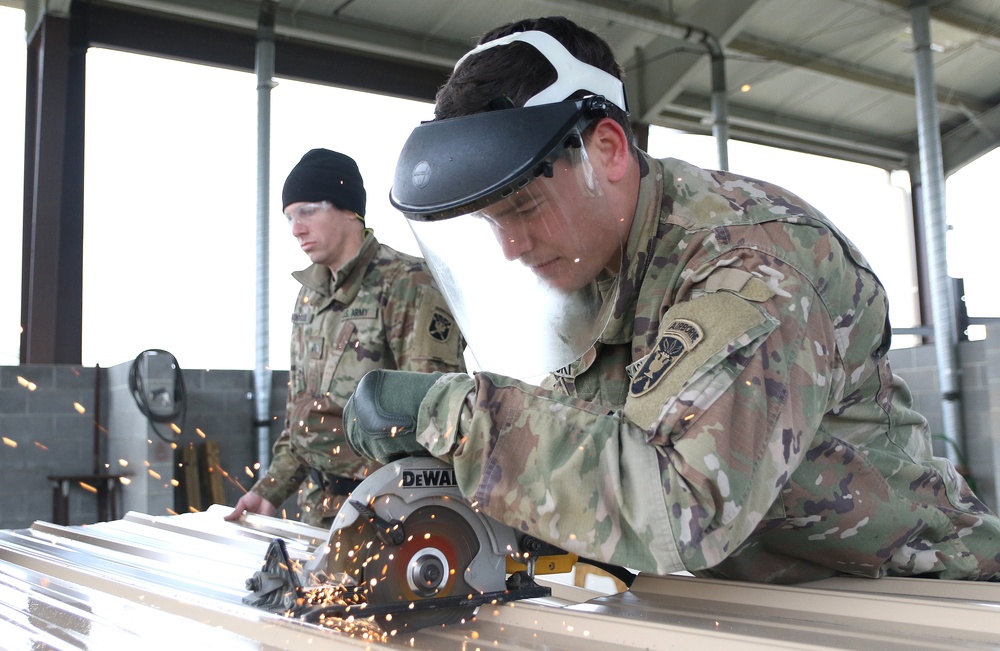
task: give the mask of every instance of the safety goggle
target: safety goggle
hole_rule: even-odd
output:
[[[331,208],[332,204],[328,201],[312,202],[305,203],[283,213],[290,227],[295,222],[304,225],[309,224],[316,215]]]

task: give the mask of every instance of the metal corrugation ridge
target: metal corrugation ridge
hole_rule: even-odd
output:
[[[1000,583],[988,583],[896,578],[871,579],[841,578],[789,586],[757,584],[680,576],[660,577],[639,576],[628,593],[598,598],[570,609],[629,619],[658,619],[726,632],[747,632],[793,642],[806,638],[822,644],[827,635],[837,649],[953,649],[957,648],[1000,649]]]
[[[324,628],[243,605],[244,581],[259,569],[268,544],[275,537],[285,538],[290,556],[302,560],[325,540],[325,531],[294,522],[251,515],[241,525],[222,521],[230,507],[214,506],[205,512],[164,517],[129,512],[122,520],[67,528],[39,521],[26,530],[0,531],[0,649],[195,649],[210,648],[275,650],[383,648],[488,650],[599,651],[701,647],[728,649],[1000,649],[1000,585],[896,579],[839,579],[800,586],[769,586],[681,577],[639,577],[628,593],[605,595],[551,581],[553,597],[482,608],[471,622],[384,639],[360,635],[361,627]]]

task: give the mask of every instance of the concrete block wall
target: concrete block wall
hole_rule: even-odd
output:
[[[131,363],[125,363],[106,369],[106,418],[107,436],[105,457],[109,473],[129,474],[120,496],[122,512],[136,511],[158,515],[166,513],[168,508],[173,507],[173,495],[170,481],[173,477],[173,449],[168,443],[157,438],[147,420],[137,406],[130,390],[128,378]]]
[[[0,528],[17,528],[26,526],[36,519],[52,520],[52,482],[46,478],[52,475],[90,474],[93,470],[93,454],[95,399],[95,369],[68,365],[24,365],[20,366],[0,366],[0,492]],[[70,524],[93,522],[97,514],[96,496],[80,487],[70,492]]]
[[[257,460],[257,431],[254,425],[256,417],[253,397],[254,385],[252,372],[227,370],[191,371],[184,369],[184,380],[189,398],[184,441],[196,443],[207,440],[216,440],[220,446],[227,504],[234,504],[253,484],[263,471],[254,467]],[[271,385],[269,446],[275,441],[283,426],[285,402],[287,395],[288,371],[273,371]]]
[[[93,473],[94,413],[96,369],[81,366],[25,365],[0,367],[0,529],[25,528],[36,520],[52,521],[52,483],[47,476]],[[118,518],[130,509],[153,514],[166,514],[173,506],[174,453],[171,444],[157,437],[135,403],[127,382],[131,362],[101,370],[100,472],[129,475],[119,497]],[[176,444],[214,440],[219,443],[227,504],[234,504],[260,473],[253,468],[257,455],[252,371],[183,370],[187,407],[183,433]],[[85,524],[97,521],[97,496],[78,484],[70,485],[69,524]],[[288,371],[272,373],[270,442],[278,436],[283,423]],[[292,500],[285,507],[290,518],[298,516]]]

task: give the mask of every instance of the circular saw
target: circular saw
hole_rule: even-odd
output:
[[[453,467],[432,457],[411,457],[395,461],[375,471],[358,486],[336,515],[325,544],[318,546],[312,556],[298,563],[289,558],[282,539],[275,539],[268,548],[262,569],[247,581],[248,594],[245,603],[315,622],[331,617],[373,617],[386,632],[409,630],[456,623],[472,618],[480,605],[550,595],[550,590],[535,583],[534,574],[570,572],[578,557],[491,519],[472,506],[459,491]]]

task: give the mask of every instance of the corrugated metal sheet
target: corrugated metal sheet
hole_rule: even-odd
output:
[[[482,608],[472,622],[383,639],[376,629],[351,623],[336,628],[313,625],[243,605],[244,582],[259,567],[268,543],[275,535],[286,539],[291,557],[303,558],[319,543],[324,531],[293,522],[251,515],[243,526],[221,520],[230,507],[216,506],[203,513],[155,517],[131,512],[121,520],[85,526],[62,527],[39,521],[27,530],[0,531],[0,649],[348,649],[359,648],[591,650],[692,648],[759,649],[1000,649],[1000,584],[894,579],[839,579],[798,586],[766,586],[682,577],[639,577],[628,593],[606,595],[554,582],[552,598]]]

